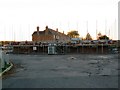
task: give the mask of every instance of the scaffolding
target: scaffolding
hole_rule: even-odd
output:
[[[51,55],[56,54],[64,54],[65,51],[63,50],[65,50],[64,47],[65,46],[60,46],[56,44],[49,44],[48,47],[48,55],[49,55],[53,54]]]

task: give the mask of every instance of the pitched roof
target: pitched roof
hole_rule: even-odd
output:
[[[39,31],[39,34],[44,34],[46,32],[44,31]],[[37,35],[37,31],[36,31],[31,35]]]
[[[45,35],[45,30],[43,31],[39,31],[39,35]],[[37,35],[37,31],[36,31],[31,35]],[[49,34],[53,34],[49,31],[48,33]],[[47,29],[49,30],[51,29]]]
[[[51,35],[63,35],[67,37],[68,37],[68,36],[62,33],[57,31],[50,28],[48,28],[48,34]],[[39,35],[45,35],[45,32],[46,30],[42,31],[39,31]],[[37,35],[37,31],[36,31],[31,35]]]

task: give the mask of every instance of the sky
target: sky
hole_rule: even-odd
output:
[[[48,25],[48,27],[54,29],[58,28],[58,31],[63,32],[63,31],[66,33],[72,30],[76,30],[79,32],[80,36],[81,37],[85,37],[85,36],[88,31],[93,38],[94,39],[96,39],[96,31],[107,35],[112,39],[118,39],[118,1],[120,0],[0,0],[0,40],[11,41],[15,40],[16,41],[31,41],[32,39],[32,34],[35,30],[36,32],[36,27],[38,26],[40,27],[40,31],[44,30],[46,25]]]

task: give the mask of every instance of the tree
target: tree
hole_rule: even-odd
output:
[[[69,32],[68,33],[67,35],[72,38],[76,38],[80,36],[79,35],[78,31],[74,30]]]
[[[103,35],[99,37],[99,40],[109,40],[109,37],[105,35]]]
[[[88,32],[85,39],[86,40],[92,40],[92,38],[90,34]]]
[[[97,40],[99,40],[99,37],[103,36],[102,35],[100,31],[97,35]]]

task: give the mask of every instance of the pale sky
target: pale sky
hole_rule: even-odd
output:
[[[87,32],[87,25],[88,27],[88,31],[94,39],[95,37],[96,39],[96,28],[97,26],[97,31],[103,33],[101,34],[106,34],[111,37],[110,38],[114,39],[118,39],[118,1],[120,0],[0,0],[0,40],[8,40],[23,41],[28,40],[28,41],[32,40],[32,33],[36,30],[36,26],[39,26],[41,31],[44,30],[45,26],[48,25],[48,27],[54,29],[59,28],[57,29],[61,32],[65,31],[66,35],[68,31],[73,30],[78,30],[80,37],[85,37],[85,36]],[[97,20],[97,25],[96,23]],[[87,24],[88,21],[88,26]]]

